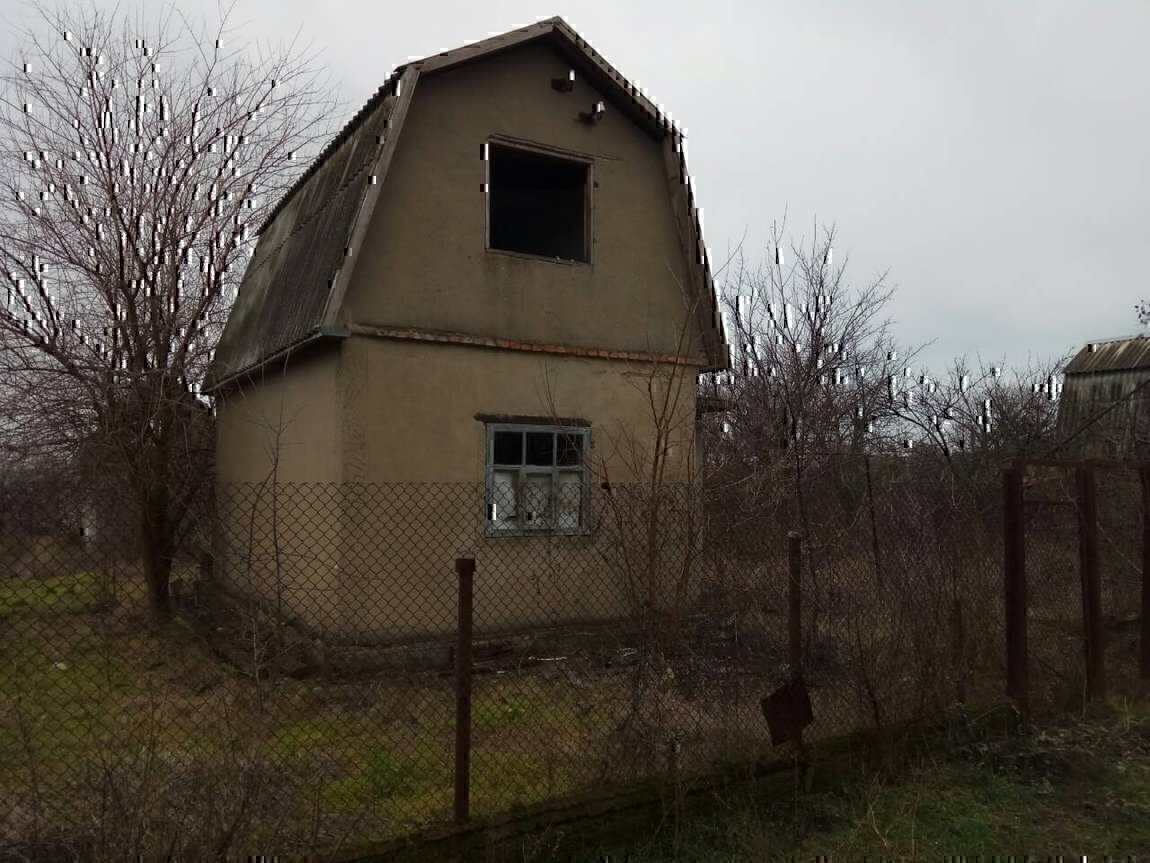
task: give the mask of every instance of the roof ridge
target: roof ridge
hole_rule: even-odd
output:
[[[1098,344],[1109,344],[1137,339],[1150,338],[1150,332],[1139,332],[1141,333],[1111,337],[1092,339],[1087,340],[1084,345]]]

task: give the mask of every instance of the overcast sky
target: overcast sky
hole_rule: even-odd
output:
[[[1150,293],[1145,273],[1150,201],[1150,58],[1150,2],[747,2],[666,3],[578,2],[397,3],[356,0],[239,0],[240,37],[283,41],[300,30],[331,74],[349,118],[399,63],[559,14],[623,73],[643,86],[687,131],[689,162],[713,260],[742,240],[749,256],[760,257],[770,224],[785,217],[792,235],[810,237],[815,219],[838,226],[837,256],[847,254],[851,281],[863,284],[888,269],[896,338],[905,343],[935,342],[922,356],[936,373],[959,353],[1023,365],[1029,356],[1058,357],[1086,340],[1138,332],[1133,303]],[[15,39],[7,26],[0,31],[0,50],[12,57]],[[201,7],[205,18],[216,13],[212,2]],[[9,8],[4,17],[18,22],[21,14]]]

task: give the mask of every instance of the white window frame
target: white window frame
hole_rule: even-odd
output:
[[[499,422],[490,422],[486,424],[485,486],[486,490],[485,532],[487,536],[582,535],[590,532],[590,480],[588,461],[591,443],[590,428],[586,426],[557,425]],[[531,518],[532,513],[520,507],[517,498],[514,524],[499,524],[496,517],[498,503],[494,499],[495,473],[516,472],[516,498],[532,476],[547,476],[551,479],[546,513],[553,515],[557,512],[556,492],[561,486],[560,477],[564,475],[578,475],[580,489],[579,508],[580,518],[578,524],[572,527],[564,527]],[[523,432],[523,463],[515,466],[497,466],[494,459],[495,437],[498,432]],[[549,466],[525,465],[526,433],[532,432],[553,434],[553,464]],[[579,465],[558,466],[558,438],[563,435],[578,437],[581,441],[582,460]]]

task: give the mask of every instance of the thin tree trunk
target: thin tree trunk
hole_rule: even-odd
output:
[[[148,587],[150,609],[158,622],[169,620],[172,614],[170,588],[172,564],[171,532],[166,509],[166,491],[160,490],[153,493],[142,509],[141,549],[144,579]]]

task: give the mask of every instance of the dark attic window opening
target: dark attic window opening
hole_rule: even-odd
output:
[[[586,163],[513,147],[492,144],[489,149],[489,244],[491,249],[572,261],[587,262],[587,203],[588,167]]]

